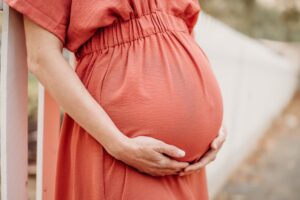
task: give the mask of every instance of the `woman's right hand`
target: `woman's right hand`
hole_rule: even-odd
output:
[[[180,162],[173,159],[170,157],[183,157],[185,154],[185,152],[177,147],[169,144],[164,143],[163,141],[156,139],[152,137],[144,136],[139,136],[131,138],[126,137],[126,139],[122,140],[121,144],[119,144],[118,148],[114,148],[108,151],[115,158],[133,167],[139,171],[153,176],[161,176],[178,174],[181,170],[188,166],[190,164],[187,162]]]

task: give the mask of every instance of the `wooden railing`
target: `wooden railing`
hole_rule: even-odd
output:
[[[26,53],[25,38],[22,15],[1,1],[2,16],[2,34],[1,57],[1,200],[23,200],[28,199],[28,113],[27,109],[28,97],[28,69],[26,60]],[[60,108],[39,82],[38,93],[38,110],[37,143],[37,173],[36,196],[36,200],[53,200],[57,149],[60,125]],[[70,65],[74,66],[74,56],[69,54]],[[64,50],[64,53],[70,53]]]
[[[8,8],[4,3],[3,6],[2,31],[1,58],[1,196],[3,200],[22,199],[26,199],[27,195],[27,175],[28,167],[27,162],[28,153],[27,148],[28,144],[27,121],[27,83],[28,71],[26,67],[26,57],[24,32],[21,15]]]

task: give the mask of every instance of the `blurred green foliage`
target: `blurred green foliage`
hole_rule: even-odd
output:
[[[37,117],[38,95],[38,83],[35,77],[30,73],[29,72],[28,83],[28,105],[28,131],[31,132],[36,130],[37,121]]]
[[[296,0],[286,0],[287,9],[281,11],[278,9],[263,6],[254,0],[199,0],[202,8],[204,11],[239,31],[248,35],[255,38],[260,38],[283,41],[294,42],[300,42],[300,12],[293,3]]]
[[[37,130],[37,123],[38,97],[38,85],[39,83],[35,76],[31,73],[29,73],[28,76],[28,132],[30,133]],[[60,115],[60,121],[62,124],[63,114],[64,114],[63,110],[61,110]]]

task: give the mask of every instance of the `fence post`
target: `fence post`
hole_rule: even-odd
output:
[[[1,57],[1,200],[23,200],[28,199],[27,187],[28,183],[28,128],[27,93],[28,71],[26,59],[26,50],[22,15],[9,7],[5,2],[3,5],[2,32]]]
[[[53,200],[54,197],[56,166],[57,150],[59,138],[60,118],[60,112],[59,107],[56,103],[41,84],[39,82],[39,86],[38,109],[38,120],[37,143],[37,173],[36,196],[36,200]]]

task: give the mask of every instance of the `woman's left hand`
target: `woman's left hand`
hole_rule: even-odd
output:
[[[203,156],[199,161],[184,168],[184,170],[179,173],[180,176],[187,175],[196,172],[200,171],[202,168],[202,167],[215,160],[218,153],[226,139],[227,135],[227,130],[223,124],[222,127],[221,127],[217,137],[213,140],[210,146],[210,148]]]

